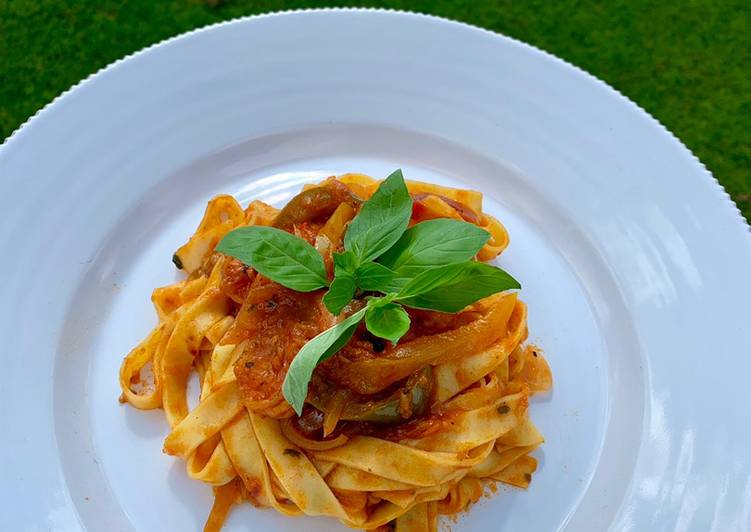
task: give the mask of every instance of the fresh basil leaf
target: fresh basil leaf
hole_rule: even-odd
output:
[[[394,300],[410,307],[453,313],[459,312],[467,306],[483,298],[502,291],[521,288],[520,284],[511,275],[499,268],[480,262],[469,261],[461,263],[452,264],[425,271],[407,284]]]
[[[365,320],[367,329],[374,335],[388,340],[395,344],[409,329],[411,321],[409,316],[402,306],[393,302],[379,303],[375,300],[370,300],[377,303],[368,305]]]
[[[355,273],[357,266],[357,260],[354,254],[348,250],[342,253],[333,253],[333,260],[335,268],[335,272],[347,272],[351,274]]]
[[[296,236],[276,228],[261,226],[249,226],[236,229],[227,234],[216,247],[216,251],[236,258],[269,279],[291,289],[302,292],[309,292],[329,285],[322,256],[308,242]]]
[[[323,298],[323,302],[329,311],[334,315],[338,315],[341,311],[352,299],[356,290],[356,285],[354,276],[346,271],[339,271],[333,280],[328,291]]]
[[[400,277],[414,277],[426,270],[439,266],[466,261],[474,257],[490,238],[489,233],[473,224],[453,219],[435,219],[419,223],[408,229],[395,244],[383,255],[379,258],[379,262],[394,271]]]
[[[283,395],[298,415],[301,415],[307,394],[309,382],[315,368],[319,363],[333,355],[350,340],[360,322],[366,314],[367,307],[362,309],[330,328],[324,331],[309,341],[300,349],[291,363],[282,386]]]
[[[358,267],[355,274],[359,288],[365,291],[376,291],[384,293],[398,292],[401,286],[395,283],[396,273],[383,265],[373,262],[368,262]]]
[[[389,249],[401,236],[407,227],[412,211],[412,200],[406,187],[401,170],[397,170],[393,173],[382,183],[369,200],[364,203],[356,217],[352,220],[345,234],[344,241],[345,249],[352,252],[360,264],[373,260]]]
[[[450,283],[456,278],[462,275],[466,267],[466,263],[457,263],[427,270],[409,281],[400,291],[396,296],[400,299],[411,298],[430,291],[440,286],[445,283]]]
[[[332,282],[330,289],[324,297],[323,302],[332,314],[338,315],[341,311],[353,298],[357,289],[356,280],[354,274],[356,263],[356,259],[351,252],[346,252],[342,253],[334,253],[333,257],[335,277]]]

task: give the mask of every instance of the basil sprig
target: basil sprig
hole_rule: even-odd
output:
[[[491,237],[486,231],[470,223],[449,219],[436,219],[419,223],[408,229],[413,204],[400,170],[396,170],[382,183],[351,222],[344,236],[344,251],[333,254],[334,278],[329,284],[322,258],[308,242],[282,230],[256,226],[239,228],[226,235],[215,250],[239,259],[266,277],[288,288],[306,292],[329,287],[322,301],[332,314],[339,315],[354,298],[367,298],[366,305],[306,343],[293,359],[281,390],[298,415],[302,412],[311,376],[318,363],[333,355],[349,341],[362,320],[370,333],[396,344],[410,328],[410,317],[404,307],[456,313],[479,300],[495,293],[520,288],[520,284],[509,274],[497,267],[471,260]]]

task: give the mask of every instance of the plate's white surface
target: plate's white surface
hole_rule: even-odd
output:
[[[117,370],[122,356],[156,321],[148,297],[152,287],[175,279],[170,254],[195,227],[207,198],[220,191],[281,204],[305,182],[333,173],[360,171],[382,176],[400,165],[408,177],[471,186],[487,193],[486,208],[506,223],[513,241],[500,262],[521,280],[530,310],[531,339],[545,346],[556,378],[554,392],[531,406],[546,438],[537,475],[528,493],[506,490],[474,507],[454,528],[462,531],[751,530],[751,434],[746,380],[750,372],[751,236],[729,199],[698,161],[654,120],[599,81],[535,49],[481,30],[435,18],[389,12],[330,10],[250,18],[194,32],[116,63],[57,100],[10,138],[0,150],[0,182],[4,208],[0,230],[0,333],[2,340],[1,530],[195,530],[201,527],[211,503],[210,489],[186,478],[182,463],[160,453],[166,425],[160,412],[141,412],[118,405]],[[332,520],[287,518],[246,506],[232,514],[227,530],[332,530]]]

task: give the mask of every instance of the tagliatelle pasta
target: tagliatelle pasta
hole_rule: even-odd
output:
[[[232,507],[244,501],[288,515],[330,516],[357,530],[436,531],[438,515],[464,512],[495,481],[526,489],[538,464],[531,454],[544,440],[529,416],[529,397],[552,388],[552,373],[539,348],[527,344],[527,306],[512,292],[496,293],[455,314],[409,309],[410,331],[394,346],[374,337],[361,325],[343,349],[315,368],[302,414],[297,415],[280,391],[290,362],[303,344],[354,310],[333,316],[321,302],[323,290],[300,293],[278,285],[231,257],[213,251],[224,235],[241,226],[276,226],[309,242],[322,255],[329,277],[333,274],[333,254],[342,248],[345,232],[362,202],[372,195],[380,182],[362,174],[347,174],[307,187],[281,211],[257,200],[244,209],[226,194],[211,200],[195,234],[175,254],[174,263],[188,274],[185,280],[154,290],[152,299],[160,323],[125,357],[120,370],[121,401],[140,409],[163,408],[171,430],[164,443],[164,452],[185,459],[188,475],[214,487],[215,499],[203,530],[219,531]],[[438,218],[458,219],[484,228],[491,236],[475,257],[484,262],[496,258],[510,242],[503,224],[482,210],[482,193],[407,181],[413,204],[411,224]],[[197,407],[189,409],[188,382],[195,373],[201,385]]]

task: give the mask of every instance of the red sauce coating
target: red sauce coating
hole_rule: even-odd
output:
[[[290,363],[299,350],[306,342],[331,325],[332,316],[321,306],[322,291],[307,293],[296,292],[258,276],[235,320],[232,329],[224,340],[225,343],[237,343],[248,339],[246,348],[235,364],[234,370],[243,399],[250,408],[260,408],[265,404],[270,406],[282,400],[281,387]]]
[[[247,295],[254,273],[240,261],[233,258],[229,258],[223,263],[221,279],[219,287],[223,293],[237,303],[242,303]]]

